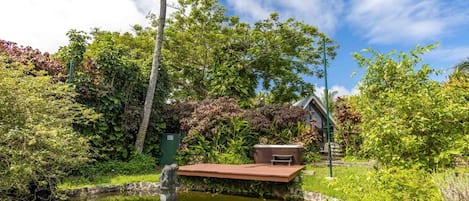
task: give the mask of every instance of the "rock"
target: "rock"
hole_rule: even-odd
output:
[[[319,193],[311,192],[304,192],[304,200],[309,201],[340,201],[339,199],[324,195]]]

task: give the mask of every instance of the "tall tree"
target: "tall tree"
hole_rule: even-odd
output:
[[[256,89],[261,88],[272,96],[272,101],[276,103],[284,103],[313,92],[314,86],[304,81],[303,76],[321,76],[323,71],[319,68],[322,46],[321,47],[322,38],[326,38],[328,44],[327,53],[333,58],[337,47],[332,40],[328,38],[315,27],[292,19],[282,20],[278,14],[272,13],[267,19],[251,24],[241,22],[237,16],[225,16],[225,8],[215,0],[187,0],[181,2],[180,10],[176,11],[168,21],[168,28],[165,33],[165,45],[163,51],[163,60],[170,71],[173,81],[178,88],[173,93],[176,98],[183,99],[189,97],[193,99],[203,99],[208,96],[232,96],[242,103],[254,98]]]
[[[166,0],[160,0],[160,10],[158,27],[158,31],[154,54],[152,64],[152,68],[147,92],[144,107],[144,113],[142,121],[138,132],[137,137],[135,144],[136,150],[138,154],[142,153],[145,138],[152,109],[153,100],[155,92],[159,69],[160,63],[161,50],[163,39],[163,35],[166,17]]]
[[[74,72],[73,68],[80,67],[82,63],[84,58],[84,54],[90,38],[84,31],[78,31],[73,29],[66,32],[69,39],[69,46],[61,46],[56,56],[61,59],[63,64],[65,64],[68,68],[69,77],[69,81],[72,81]]]

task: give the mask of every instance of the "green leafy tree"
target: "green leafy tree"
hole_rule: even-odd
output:
[[[83,164],[88,160],[88,140],[78,135],[73,129],[72,124],[84,124],[98,117],[92,110],[86,109],[74,101],[75,92],[70,86],[60,82],[55,82],[51,76],[46,75],[45,71],[36,71],[32,69],[32,65],[24,65],[16,61],[16,59],[2,54],[0,58],[0,131],[1,140],[0,145],[0,200],[51,200],[55,195],[55,188],[57,180],[67,174],[70,170]]]
[[[267,19],[257,22],[253,25],[241,22],[237,16],[226,16],[224,8],[215,0],[196,1],[188,0],[180,2],[181,6],[168,21],[168,28],[165,34],[166,38],[162,56],[169,69],[176,88],[174,92],[175,97],[183,99],[189,97],[196,99],[203,99],[210,95],[234,97],[244,105],[249,105],[250,99],[255,97],[255,89],[259,86],[272,95],[273,103],[284,103],[313,92],[313,86],[303,80],[302,75],[309,76],[321,76],[322,72],[319,67],[322,49],[320,45],[322,38],[326,38],[328,46],[327,51],[330,57],[334,57],[336,47],[332,41],[314,27],[291,19],[281,21],[278,14],[274,13]]]
[[[92,145],[97,151],[99,160],[106,160],[110,159],[127,160],[135,150],[135,142],[140,123],[143,115],[142,105],[143,105],[150,75],[155,40],[153,39],[154,33],[135,24],[133,32],[122,33],[105,31],[96,29],[89,33],[78,32],[89,36],[91,41],[87,45],[81,65],[76,68],[74,84],[78,91],[77,100],[103,114],[99,120],[89,125],[76,127],[82,134],[93,137]],[[161,65],[159,73],[159,80],[156,86],[156,95],[153,102],[153,110],[158,111],[164,104],[169,93],[168,88],[169,83],[166,68]],[[165,127],[161,120],[155,118],[148,126],[152,133],[145,142],[148,146],[144,151],[156,157],[159,153],[158,140],[157,134]],[[67,55],[59,51],[57,56],[66,61],[62,56]],[[70,38],[72,44],[79,42],[74,39],[83,37]],[[71,48],[70,47],[61,48],[62,52]],[[151,115],[157,115],[154,111]]]
[[[78,31],[74,29],[73,29],[69,31],[68,30],[67,35],[70,41],[68,46],[64,46],[60,47],[58,53],[56,57],[59,59],[61,59],[64,64],[68,67],[68,72],[72,74],[70,75],[69,73],[69,79],[72,80],[74,71],[70,71],[69,67],[70,68],[76,67],[80,67],[82,63],[84,58],[84,54],[86,50],[86,46],[88,45],[88,41],[91,37],[83,31]]]
[[[461,71],[459,71],[452,74],[449,78],[447,82],[443,83],[443,94],[446,98],[447,102],[445,104],[450,111],[453,118],[451,123],[453,123],[452,131],[463,136],[460,138],[455,138],[453,142],[454,146],[460,146],[463,150],[462,154],[461,159],[467,161],[469,158],[469,73]]]
[[[467,113],[468,103],[463,101],[458,104],[452,104],[455,99],[443,91],[440,83],[429,79],[430,75],[435,72],[427,65],[417,66],[421,60],[419,55],[432,49],[434,45],[423,47],[417,47],[408,53],[402,53],[391,52],[387,54],[383,54],[371,49],[365,50],[372,55],[366,57],[357,53],[353,54],[360,66],[366,68],[366,72],[360,87],[360,99],[358,108],[362,118],[361,130],[365,140],[363,146],[366,151],[386,166],[396,166],[409,167],[416,166],[427,169],[436,169],[443,167],[450,166],[455,157],[461,154],[463,147],[461,143],[462,138],[467,131],[467,124],[463,123]]]

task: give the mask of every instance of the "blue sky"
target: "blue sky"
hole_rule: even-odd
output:
[[[424,57],[424,62],[437,69],[448,69],[458,63],[469,57],[469,0],[305,0],[222,0],[221,3],[228,9],[228,14],[240,16],[243,21],[252,22],[266,18],[272,12],[278,12],[282,18],[292,17],[318,27],[320,31],[324,32],[340,45],[337,57],[332,62],[328,71],[329,83],[329,88],[343,94],[356,93],[355,88],[363,74],[352,57],[352,53],[370,47],[382,52],[388,52],[394,49],[400,51],[407,51],[413,48],[418,44],[423,45],[439,42],[440,46]],[[65,33],[71,29],[75,29],[88,31],[95,26],[105,30],[120,31],[129,31],[132,24],[147,24],[145,17],[148,12],[158,13],[159,0],[17,0],[13,1],[0,1],[1,12],[0,13],[0,39],[14,41],[21,45],[29,45],[42,51],[55,52],[60,46],[69,43]],[[307,80],[315,84],[321,89],[324,85],[323,79],[307,78]],[[168,0],[169,5],[175,5],[178,0]],[[434,79],[445,80],[445,74]],[[354,77],[350,77],[354,71],[359,72]],[[174,9],[169,8],[167,12],[172,13]]]
[[[369,47],[382,52],[388,52],[392,50],[405,51],[412,49],[417,45],[426,45],[439,42],[440,46],[431,52],[425,55],[423,63],[428,63],[433,68],[447,70],[446,74],[433,78],[439,80],[444,80],[447,73],[452,72],[449,68],[469,57],[469,1],[462,0],[357,0],[233,0],[223,0],[222,2],[227,8],[230,14],[239,15],[244,20],[250,22],[265,18],[272,12],[278,12],[282,18],[292,17],[318,27],[322,31],[335,40],[340,46],[337,57],[331,62],[328,71],[328,87],[337,91],[341,94],[356,93],[354,89],[362,77],[364,69],[359,69],[352,56],[352,52],[358,52]],[[320,88],[324,85],[324,79],[306,78]],[[351,76],[353,72],[357,72],[356,76]]]

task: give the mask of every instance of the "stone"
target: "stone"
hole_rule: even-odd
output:
[[[169,165],[165,165],[160,176],[160,200],[163,201],[176,201],[177,199],[176,189],[179,185],[178,181],[177,180],[177,172],[178,168],[177,164],[173,164]]]
[[[324,195],[319,193],[311,192],[305,192],[304,195],[304,200],[307,201],[340,201],[339,199]]]

